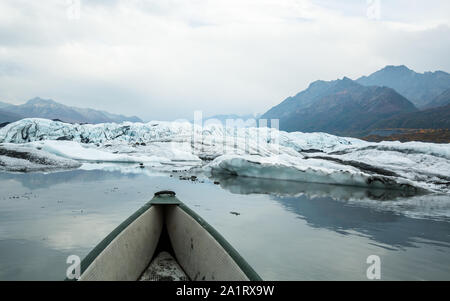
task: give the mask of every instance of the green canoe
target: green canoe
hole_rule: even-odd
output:
[[[115,229],[86,256],[81,263],[81,270],[80,281],[93,280],[106,280],[110,281],[121,280],[183,280],[250,281],[262,280],[259,276],[231,245],[211,226],[176,197],[174,192],[168,191],[162,191],[155,194],[154,198],[131,216]]]

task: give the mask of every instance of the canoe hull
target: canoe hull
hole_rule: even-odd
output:
[[[223,280],[234,281],[261,280],[254,270],[250,267],[234,248],[210,225],[173,195],[159,194],[119,226],[109,235],[82,261],[80,281],[102,280],[107,281],[133,281],[138,280],[152,260],[162,248],[169,249],[190,280]]]
[[[117,235],[111,242],[104,246],[104,248],[92,261],[82,274],[79,280],[84,280],[93,281],[97,280],[112,281],[133,281],[139,278],[143,271],[143,267],[147,266],[153,257],[156,248],[162,231],[163,221],[163,207],[152,206],[121,231]]]
[[[171,206],[165,208],[167,228],[176,258],[184,270],[191,280],[207,280],[212,281],[220,279],[221,280],[248,281],[249,279],[240,267],[235,261],[211,234],[202,227],[190,214],[183,210],[178,206]]]

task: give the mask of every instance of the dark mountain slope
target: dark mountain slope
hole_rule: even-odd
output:
[[[441,107],[429,109],[422,111],[414,112],[403,114],[379,121],[371,126],[372,129],[400,128],[419,129],[450,129],[450,103],[449,105]]]
[[[448,89],[441,94],[426,105],[426,109],[438,107],[445,106],[450,104],[450,89]]]
[[[450,89],[450,74],[441,71],[418,73],[404,66],[386,66],[386,67],[368,76],[364,76],[356,80],[360,84],[367,86],[384,86],[392,88],[412,102],[419,108],[425,107],[428,103],[448,89]]]
[[[5,107],[12,105],[11,104],[3,102],[0,101],[0,109],[4,108]]]
[[[21,115],[9,112],[2,109],[0,109],[0,124],[6,123],[9,122],[13,122],[19,120],[23,118]]]
[[[347,78],[329,82],[320,81],[311,84],[307,90],[301,92],[294,97],[287,99],[279,105],[273,108],[261,117],[267,119],[276,118],[280,119],[280,130],[293,131],[315,132],[319,131],[342,135],[357,135],[369,128],[378,121],[398,114],[418,111],[416,107],[409,101],[394,90],[386,87],[365,87]]]

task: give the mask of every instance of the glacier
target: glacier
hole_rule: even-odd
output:
[[[12,123],[0,129],[0,148],[21,147],[53,160],[61,160],[60,168],[73,168],[77,165],[93,167],[96,163],[111,164],[126,163],[134,168],[149,168],[153,170],[166,172],[179,171],[201,173],[208,175],[228,175],[255,178],[287,180],[291,181],[400,190],[418,194],[430,192],[448,194],[450,190],[450,144],[439,144],[416,142],[387,142],[373,143],[353,138],[339,137],[324,133],[305,133],[297,132],[289,133],[266,127],[228,128],[218,124],[200,126],[185,122],[154,121],[147,123],[139,123],[71,124],[43,119],[31,118]],[[15,170],[29,162],[13,162],[10,157],[1,154],[0,161],[3,169]],[[31,170],[39,169],[35,165]]]
[[[82,164],[78,161],[67,158],[63,158],[59,156],[55,155],[29,145],[5,144],[0,144],[0,171],[26,172],[41,171],[52,171],[64,169],[72,169],[81,167]]]

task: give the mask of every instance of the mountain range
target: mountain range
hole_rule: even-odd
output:
[[[450,103],[450,89],[448,89],[434,99],[429,103],[427,104],[425,108],[434,108],[449,105]]]
[[[374,86],[368,87],[361,85],[346,77],[340,80],[330,81],[315,81],[305,90],[292,97],[290,97],[264,114],[262,118],[269,119],[280,118],[280,129],[285,131],[324,132],[343,135],[355,135],[370,128],[374,124],[380,120],[404,113],[419,111],[411,102],[391,88]]]
[[[126,121],[137,122],[142,122],[142,120],[135,116],[129,117],[121,115],[113,114],[103,111],[85,108],[80,108],[67,106],[50,99],[44,99],[36,97],[21,105],[13,105],[2,102],[0,105],[0,123],[15,121],[24,118],[37,118],[58,119],[65,122],[72,123],[101,123],[114,122],[118,123]]]
[[[23,118],[22,116],[17,114],[5,111],[3,111],[0,107],[0,124],[13,122],[19,120]]]
[[[379,121],[372,126],[372,129],[388,128],[407,129],[450,129],[450,104],[445,106],[423,110],[424,111],[419,111],[401,114],[385,119]]]
[[[368,76],[364,76],[357,79],[356,82],[366,86],[384,86],[392,88],[412,102],[417,108],[423,108],[441,94],[450,88],[450,74],[441,71],[418,73],[403,65],[401,66],[388,66]]]
[[[0,101],[0,109],[2,109],[4,107],[10,106],[11,104],[3,102]]]
[[[263,114],[260,118],[267,119],[279,119],[280,129],[285,131],[326,132],[333,134],[360,137],[370,135],[380,129],[402,128],[407,129],[450,129],[450,74],[441,71],[418,73],[404,66],[387,66],[367,76],[363,76],[355,80],[345,77],[341,79],[330,81],[319,80],[311,83],[308,88],[291,97],[289,97]],[[0,125],[29,117],[56,119],[71,123],[97,123],[114,122],[119,123],[124,121],[143,122],[136,116],[129,117],[110,113],[103,111],[66,106],[49,99],[44,99],[36,97],[21,105],[16,105],[0,102]],[[259,118],[252,115],[216,115],[209,118],[217,119],[223,122],[227,119],[241,119],[245,121],[251,118]]]
[[[308,88],[291,97],[289,97],[263,114],[261,118],[270,119],[279,119],[280,130],[311,132],[320,131],[334,134],[360,137],[366,135],[375,129],[394,127],[437,128],[448,128],[450,117],[448,108],[444,106],[450,104],[450,74],[440,71],[419,74],[403,66],[388,66],[370,75],[353,80],[346,77],[342,79],[331,81],[316,81],[310,84]]]

